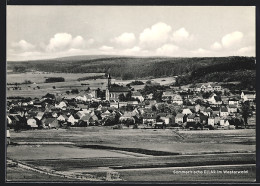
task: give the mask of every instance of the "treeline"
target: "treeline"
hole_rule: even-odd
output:
[[[25,69],[49,72],[76,73],[110,73],[112,77],[120,78],[125,80],[130,79],[146,78],[150,77],[159,78],[157,77],[175,76],[192,73],[191,75],[197,78],[197,77],[219,71],[223,72],[226,71],[233,71],[237,69],[252,69],[255,65],[255,58],[251,57],[210,57],[188,58],[183,58],[151,57],[147,58],[135,57],[113,57],[94,59],[88,59],[87,56],[85,61],[82,56],[77,61],[76,56],[74,60],[60,60],[56,59],[50,60],[30,61],[21,63],[22,62],[13,62],[7,63],[8,69],[12,69],[23,66]]]
[[[51,78],[47,78],[45,81],[45,83],[49,83],[58,82],[63,82],[66,80],[62,77],[50,77]]]
[[[107,77],[104,75],[101,75],[97,76],[89,76],[76,79],[79,81],[89,80],[96,79],[104,79]]]
[[[190,75],[179,76],[176,80],[175,85],[178,86],[190,84],[202,83],[209,82],[240,82],[233,88],[240,89],[255,89],[256,87],[256,70],[237,70],[235,71],[231,71],[217,72],[207,73],[206,75],[202,75],[198,76],[199,75],[194,76]]]

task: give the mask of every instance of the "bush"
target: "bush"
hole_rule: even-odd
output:
[[[59,82],[63,82],[66,80],[62,77],[49,77],[51,78],[47,78],[45,81],[45,83]]]

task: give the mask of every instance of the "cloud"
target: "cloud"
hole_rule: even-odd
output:
[[[191,51],[191,53],[195,55],[196,56],[205,56],[209,54],[211,52],[202,48],[199,48],[199,49]]]
[[[134,45],[136,40],[134,33],[128,33],[126,32],[120,35],[121,36],[115,37],[113,40],[112,38],[112,42],[113,42],[121,46],[126,47],[130,47]]]
[[[185,28],[181,28],[178,30],[173,32],[171,39],[173,41],[177,43],[185,41],[188,41],[193,40],[193,36],[189,34],[189,33]]]
[[[78,36],[74,38],[71,42],[71,47],[74,48],[84,48],[85,46],[85,42],[83,38],[84,37]]]
[[[134,47],[130,49],[126,49],[125,48],[124,53],[128,54],[132,54],[136,55],[139,54],[140,50],[141,52],[141,48],[137,46]]]
[[[228,48],[233,47],[240,43],[243,37],[243,33],[238,31],[237,31],[230,33],[224,36],[221,41],[223,46],[223,47]]]
[[[99,49],[103,51],[111,51],[115,48],[114,47],[103,45],[105,46],[100,47]]]
[[[14,50],[22,52],[34,50],[35,49],[35,45],[32,44],[24,40],[20,40],[19,42],[15,42],[11,44],[11,46],[13,49]]]
[[[216,42],[214,43],[209,47],[213,50],[218,50],[222,49],[222,45],[218,42]]]
[[[82,36],[79,36],[79,35],[73,38],[71,34],[65,33],[56,33],[50,40],[48,45],[46,47],[46,51],[49,52],[56,52],[68,50],[72,48],[77,49],[82,49],[89,45],[93,44],[94,42],[93,38],[86,41],[85,40]]]
[[[179,47],[172,44],[166,44],[156,50],[156,53],[159,55],[174,56],[177,54],[175,52],[179,50]]]
[[[253,46],[247,46],[249,47],[244,47],[239,49],[238,51],[238,55],[247,56],[255,56],[255,47]]]
[[[47,46],[47,51],[52,52],[64,50],[68,48],[69,48],[70,45],[72,41],[72,36],[70,34],[66,33],[57,33],[57,35],[56,33],[52,39],[51,37],[49,44]]]
[[[172,29],[171,26],[161,22],[154,24],[151,28],[147,28],[143,30],[139,37],[140,43],[141,46],[145,48],[157,48],[168,41],[170,33]]]

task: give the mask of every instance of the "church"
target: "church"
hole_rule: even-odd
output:
[[[122,87],[120,86],[116,87],[111,85],[111,77],[109,73],[107,79],[106,96],[106,100],[111,101],[119,101],[119,96],[120,94],[124,94],[125,96],[132,91],[127,87]]]

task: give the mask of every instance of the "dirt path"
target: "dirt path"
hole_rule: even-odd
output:
[[[46,174],[52,176],[57,176],[66,179],[77,179],[83,181],[105,181],[100,179],[94,177],[94,176],[90,174],[80,175],[67,175],[59,173],[57,173],[53,170],[49,171],[49,170],[39,168],[32,165],[30,165],[20,161],[14,160],[8,158],[8,162],[9,161],[17,163],[17,166],[23,169],[29,170],[42,174]]]

